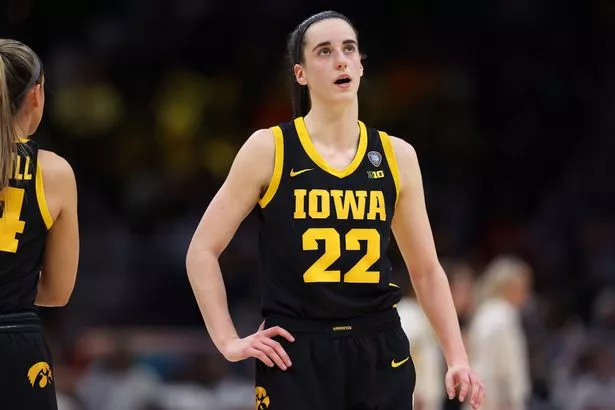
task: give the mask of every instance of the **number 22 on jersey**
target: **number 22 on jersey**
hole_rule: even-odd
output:
[[[25,221],[21,221],[21,212],[25,193],[24,189],[11,187],[8,187],[0,193],[0,200],[2,203],[2,210],[0,213],[0,251],[16,253],[18,245],[18,241],[15,235],[23,233],[25,226]]]
[[[361,251],[360,241],[366,241],[366,251],[362,258],[347,272],[342,276],[341,270],[329,270],[330,266],[342,255],[341,235],[333,228],[310,228],[302,235],[302,247],[304,251],[315,251],[319,249],[319,241],[324,242],[324,252],[321,257],[312,264],[303,275],[304,282],[309,283],[327,282],[364,283],[378,283],[380,279],[380,272],[367,270],[380,259],[380,233],[375,229],[354,228],[350,230],[344,237],[345,251]]]

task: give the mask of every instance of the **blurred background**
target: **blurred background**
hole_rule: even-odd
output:
[[[284,55],[286,36],[309,14],[332,8],[350,17],[359,30],[361,47],[367,58],[360,96],[362,121],[409,141],[416,148],[422,168],[428,209],[440,258],[465,263],[479,283],[486,266],[499,255],[516,255],[532,268],[531,294],[520,310],[530,365],[531,409],[613,410],[615,399],[592,404],[590,398],[615,393],[615,183],[615,3],[608,0],[498,0],[484,1],[418,0],[359,3],[346,1],[268,0],[240,3],[211,0],[94,0],[84,1],[4,0],[0,2],[0,36],[24,41],[38,53],[45,64],[47,103],[43,124],[34,139],[68,159],[77,175],[82,250],[77,285],[68,307],[43,311],[62,409],[87,410],[203,409],[239,410],[255,408],[251,363],[227,364],[209,341],[187,279],[184,262],[187,247],[204,209],[222,182],[239,147],[254,130],[288,120],[291,115]],[[258,218],[250,214],[221,259],[231,311],[241,336],[253,332],[259,325]],[[409,290],[406,270],[395,246],[390,252],[398,282]]]

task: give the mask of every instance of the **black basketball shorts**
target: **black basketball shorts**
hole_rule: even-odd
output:
[[[409,342],[400,325],[399,317],[395,308],[387,311],[346,321],[332,322],[309,321],[284,317],[266,317],[266,327],[280,326],[289,331],[296,340],[292,343],[276,337],[289,355],[293,365],[285,371],[277,367],[270,368],[260,361],[256,360],[256,410],[411,410],[416,374],[410,353]]]
[[[50,351],[41,332],[39,317],[33,313],[20,313],[0,316],[0,408],[8,410],[56,410],[57,406]]]

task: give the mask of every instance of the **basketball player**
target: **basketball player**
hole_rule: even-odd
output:
[[[256,357],[256,408],[272,410],[411,409],[415,374],[407,340],[394,307],[401,297],[401,290],[390,282],[390,267],[386,254],[392,228],[411,274],[416,292],[441,342],[448,365],[446,380],[448,393],[470,401],[475,410],[483,399],[482,383],[469,367],[446,276],[439,265],[425,208],[419,168],[413,147],[403,141],[368,127],[359,121],[357,92],[363,71],[356,30],[345,16],[328,10],[303,21],[289,37],[288,51],[295,85],[295,120],[255,132],[238,152],[228,177],[208,207],[194,235],[187,256],[188,275],[209,333],[218,349],[230,362]],[[257,203],[261,211],[260,249],[263,266],[263,325],[256,333],[240,339],[230,317],[218,259],[241,222]]]
[[[45,101],[43,68],[40,59],[28,46],[13,40],[0,39],[0,364],[0,399],[2,409],[57,409],[52,362],[49,350],[42,334],[36,306],[62,306],[66,304],[74,287],[78,261],[77,191],[73,171],[66,161],[52,152],[41,150],[35,142],[29,138],[37,129],[42,117]]]

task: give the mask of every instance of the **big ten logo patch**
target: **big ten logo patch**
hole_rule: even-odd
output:
[[[257,386],[255,390],[256,396],[256,410],[264,410],[268,408],[270,404],[270,397],[269,397],[265,388],[258,386]]]
[[[367,174],[368,178],[373,179],[379,179],[384,177],[385,176],[384,171],[380,170],[376,171],[367,171]]]

